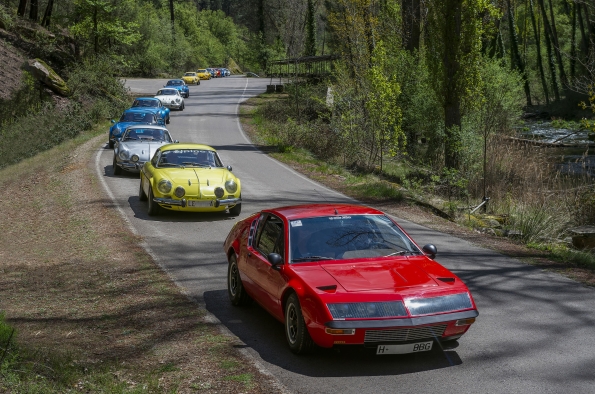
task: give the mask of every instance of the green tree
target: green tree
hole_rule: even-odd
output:
[[[456,169],[460,167],[462,103],[477,93],[479,82],[479,72],[478,61],[481,51],[481,39],[483,32],[482,17],[487,13],[494,12],[488,0],[432,0],[428,3],[427,26],[427,49],[428,63],[434,82],[433,86],[441,102],[444,113],[444,128],[445,132],[444,153],[446,167]]]
[[[381,171],[383,168],[384,156],[385,152],[392,156],[396,155],[407,142],[401,126],[402,115],[401,110],[397,105],[401,90],[394,74],[388,73],[388,58],[383,44],[380,40],[376,46],[373,55],[372,66],[369,70],[368,75],[370,90],[366,104],[370,120],[374,144],[370,150],[369,163],[379,161]]]
[[[102,53],[106,53],[115,46],[128,46],[134,44],[141,38],[138,32],[139,24],[133,20],[125,18],[127,11],[131,11],[133,7],[133,0],[125,0],[114,3],[108,0],[75,0],[76,9],[80,19],[72,25],[70,29],[73,35],[82,40],[85,47],[92,47],[95,55]]]

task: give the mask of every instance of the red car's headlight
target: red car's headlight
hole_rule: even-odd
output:
[[[415,298],[406,300],[405,304],[407,308],[412,316],[454,311],[472,308],[472,303],[468,293],[460,293],[451,295],[427,298]]]
[[[403,317],[408,315],[402,302],[398,301],[394,301],[392,302],[375,302],[353,303],[329,303],[327,306],[331,314],[334,319],[357,318],[375,318],[398,317]]]

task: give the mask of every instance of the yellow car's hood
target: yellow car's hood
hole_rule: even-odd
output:
[[[228,170],[223,168],[195,168],[194,170],[201,185],[207,185],[215,187],[218,186],[223,186],[226,179],[226,175],[228,174]]]
[[[160,172],[163,178],[169,179],[172,183],[172,194],[176,187],[180,186],[184,188],[186,192],[185,196],[198,196],[200,188],[198,179],[195,172],[193,168],[169,168],[167,169],[162,169]]]
[[[225,168],[192,168],[173,168],[161,169],[162,178],[168,178],[172,183],[172,194],[174,189],[179,186],[183,187],[186,190],[185,197],[215,197],[214,189],[218,187],[224,188],[225,180],[232,179],[238,183],[240,182]]]

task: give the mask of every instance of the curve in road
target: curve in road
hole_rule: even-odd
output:
[[[556,274],[550,273],[458,239],[403,220],[397,219],[419,244],[434,243],[438,248],[437,260],[460,276],[472,291],[480,312],[479,318],[456,349],[401,356],[374,356],[358,348],[323,350],[306,357],[295,356],[288,350],[281,325],[259,307],[235,308],[228,302],[225,283],[227,264],[221,243],[237,219],[224,214],[181,214],[173,211],[155,218],[147,216],[145,203],[137,201],[138,177],[134,175],[113,176],[111,166],[113,153],[104,147],[96,156],[99,177],[133,231],[142,236],[154,257],[188,296],[203,304],[230,331],[246,344],[246,350],[263,368],[297,393],[371,393],[403,391],[408,392],[475,393],[591,393],[595,392],[595,291]],[[267,207],[310,202],[351,202],[348,198],[310,180],[272,159],[254,147],[241,131],[237,114],[240,101],[265,91],[266,80],[234,77],[205,81],[198,86],[193,86],[184,111],[173,113],[169,128],[174,138],[181,141],[206,143],[216,148],[224,161],[242,181],[244,203],[241,218]],[[164,82],[159,80],[127,80],[132,92],[153,94]]]

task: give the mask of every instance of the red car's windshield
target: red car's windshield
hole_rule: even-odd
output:
[[[318,260],[367,258],[422,253],[409,239],[389,218],[383,215],[348,215],[342,216],[334,216],[310,218],[290,221],[290,227],[291,263]]]

